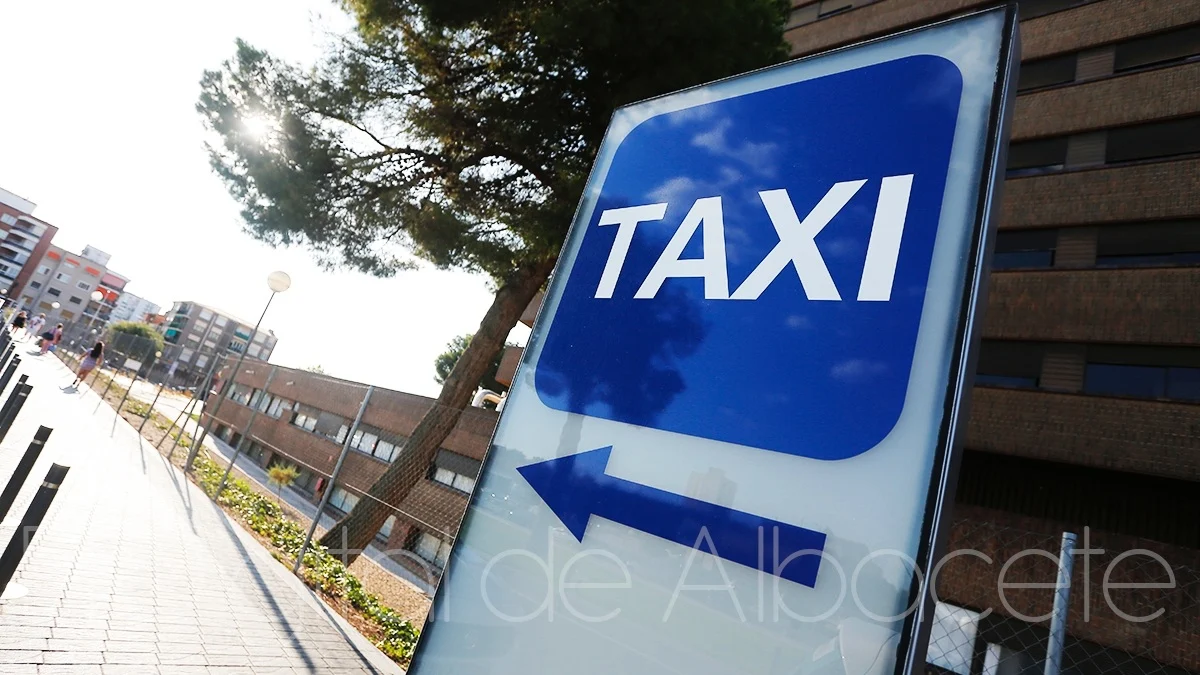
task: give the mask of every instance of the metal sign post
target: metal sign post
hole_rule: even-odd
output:
[[[977,13],[625,107],[614,114],[512,387],[435,601],[437,615],[422,634],[409,671],[415,675],[467,671],[509,675],[689,673],[884,675],[922,670],[933,603],[925,585],[945,539],[941,517],[953,498],[956,450],[962,434],[998,191],[1002,181],[1007,114],[1018,50],[1015,5]]]

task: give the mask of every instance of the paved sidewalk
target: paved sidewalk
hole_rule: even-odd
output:
[[[0,673],[399,673],[403,672],[320,602],[245,532],[167,462],[92,392],[61,390],[73,378],[55,358],[24,356],[21,373],[28,373],[35,392],[0,449],[0,479],[6,480],[39,423],[55,428],[51,440],[0,531],[0,545],[5,544],[51,462],[70,465],[72,469],[13,581],[28,589],[27,596],[0,602]]]

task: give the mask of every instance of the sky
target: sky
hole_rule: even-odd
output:
[[[195,108],[202,74],[232,56],[239,37],[287,61],[312,64],[328,34],[351,29],[351,19],[328,0],[210,0],[206,2],[92,1],[68,0],[57,2],[0,2],[0,187],[38,204],[33,215],[60,228],[53,243],[76,252],[89,244],[113,255],[109,268],[131,279],[127,290],[168,308],[175,300],[192,300],[221,308],[253,323],[270,294],[265,277],[276,268],[288,272],[294,285],[274,301],[263,324],[281,339],[271,362],[294,367],[320,366],[331,375],[425,395],[437,395],[432,362],[453,336],[474,331],[492,299],[487,277],[425,267],[387,279],[320,269],[304,249],[273,249],[242,233],[239,207],[210,168],[203,142],[209,137]],[[511,338],[522,343],[528,331],[519,325]]]

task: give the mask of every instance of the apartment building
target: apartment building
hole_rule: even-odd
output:
[[[214,434],[232,445],[246,437],[247,454],[264,467],[280,462],[300,468],[300,477],[292,487],[316,504],[326,490],[330,491],[329,508],[336,514],[347,513],[386,470],[422,417],[435,402],[430,398],[374,387],[359,426],[351,438],[350,449],[336,484],[330,485],[329,478],[367,390],[366,385],[247,359],[225,390],[226,399],[217,413]],[[419,483],[394,510],[375,539],[381,549],[395,551],[391,558],[431,584],[441,573],[480,469],[498,414],[481,408],[468,408]],[[252,410],[260,411],[250,427]]]
[[[26,284],[18,291],[17,308],[33,313],[44,313],[50,325],[60,322],[68,324],[81,322],[99,328],[108,324],[111,314],[129,279],[107,268],[111,255],[92,246],[86,246],[78,255],[51,244],[44,256],[37,262]],[[99,292],[98,300],[93,298],[93,293]]]
[[[157,304],[134,294],[126,292],[119,297],[109,319],[114,322],[125,321],[145,322],[147,315],[155,315],[159,314],[161,307]]]
[[[4,290],[4,302],[5,306],[19,299],[34,270],[31,261],[40,261],[48,251],[58,228],[32,216],[37,204],[0,188],[0,290]]]
[[[1108,550],[1102,564],[1076,570],[1066,663],[1079,672],[1200,671],[1200,626],[1192,578],[1200,560],[1200,251],[1200,1],[1191,0],[1021,0],[1022,57],[1003,203],[969,429],[961,468],[951,548],[978,550],[1000,561],[1030,545],[1056,552],[1059,532],[1090,530],[1090,545]],[[948,17],[989,3],[963,0],[795,0],[785,35],[795,56],[807,55]],[[978,622],[980,664],[1037,663],[1044,651],[1045,628],[1020,621],[996,598],[999,567],[976,561],[948,566],[939,579],[939,596],[959,609],[996,611]],[[1180,574],[1177,602],[1155,621],[1132,623],[1113,614],[1099,589],[1114,555],[1136,548],[1155,551]],[[1167,583],[1162,565],[1125,563],[1117,572],[1123,582]],[[1032,617],[1047,613],[1053,595],[1047,590],[1025,590],[1014,607]],[[1011,569],[1007,581],[1053,582],[1053,563]],[[1153,606],[1169,591],[1142,591],[1136,600],[1126,593],[1123,602]]]
[[[166,315],[165,320],[160,327],[164,335],[165,343],[162,363],[173,363],[179,377],[202,375],[211,365],[212,359],[230,353],[237,354],[246,353],[247,357],[264,361],[269,360],[278,340],[272,331],[261,329],[254,334],[254,324],[210,306],[193,301],[176,301]]]

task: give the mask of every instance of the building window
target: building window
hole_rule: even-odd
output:
[[[42,286],[41,282],[33,281],[29,283],[30,287],[36,290],[36,289],[40,289]]]
[[[352,494],[340,486],[335,486],[330,494],[328,504],[336,510],[344,514],[349,513],[358,502],[360,498],[356,495]]]
[[[82,281],[77,282],[77,288],[85,291],[90,290],[91,287],[89,283]]]
[[[1097,234],[1097,251],[1096,266],[1101,267],[1130,267],[1192,265],[1200,264],[1200,221],[1183,221],[1118,225],[1099,228]]]
[[[1017,91],[1022,92],[1073,82],[1075,79],[1077,58],[1076,53],[1062,56],[1021,63]]]
[[[303,404],[299,404],[295,406],[295,411],[290,421],[291,424],[310,432],[315,431],[316,426],[320,412],[319,410]]]
[[[68,301],[69,303],[74,304],[80,304],[82,303],[82,299],[78,297],[74,296],[71,296]]]
[[[399,453],[399,449],[396,444],[386,440],[380,439],[377,443],[373,455],[386,462],[391,463]]]
[[[1170,399],[1200,401],[1200,367],[1165,367],[1118,364],[1088,363],[1085,373],[1084,392],[1093,394],[1154,399]]]
[[[222,328],[227,325],[228,321],[225,317],[221,316],[217,316],[214,323],[217,327]]]
[[[390,515],[384,522],[376,536],[376,540],[385,545],[391,536],[397,521],[394,515]]]
[[[228,350],[237,353],[242,353],[246,347],[246,343],[242,341],[238,340],[233,340],[228,345]]]
[[[1062,170],[1065,165],[1068,144],[1068,140],[1066,136],[1013,143],[1009,147],[1007,170],[1008,177],[1015,177],[1038,174]]]
[[[42,266],[38,268],[38,275],[48,275],[51,271],[51,267],[47,266]]]
[[[267,410],[267,414],[272,417],[278,419],[282,417],[285,413],[290,413],[295,405],[293,401],[279,397],[274,397],[271,401]]]
[[[63,282],[70,282],[72,276],[68,273],[62,272],[56,273],[55,280]]]
[[[420,533],[415,542],[414,551],[417,555],[439,568],[444,568],[450,554],[451,546],[436,536],[423,532]]]
[[[16,217],[9,214],[2,214],[0,217],[0,223],[7,225],[15,225],[17,221]]]
[[[61,294],[61,290],[52,287],[47,289],[47,294],[54,297],[59,297]]]
[[[433,479],[435,481],[466,493],[470,493],[474,489],[475,483],[475,479],[461,474],[458,474],[448,469],[440,468],[435,468]]]
[[[1056,230],[1005,230],[997,233],[991,267],[996,270],[1048,268],[1053,266],[1057,234]]]
[[[196,360],[195,365],[198,368],[203,368],[209,362],[209,357],[205,355],[199,355]]]
[[[314,431],[316,433],[338,442],[344,441],[348,427],[344,418],[335,414],[325,411],[318,411],[316,425]]]
[[[1006,341],[984,340],[980,345],[975,384],[985,386],[1028,389],[1037,388],[1040,375],[1043,355],[1043,346],[1039,343],[1012,342]]]
[[[1114,163],[1165,158],[1196,153],[1200,153],[1200,116],[1162,122],[1111,129],[1107,131],[1106,162]]]
[[[1114,51],[1114,71],[1118,73],[1143,68],[1187,61],[1200,57],[1200,25],[1194,25],[1189,27],[1122,43],[1116,45]]]
[[[256,345],[252,345],[246,354],[252,358],[256,358],[259,356],[261,349]]]
[[[476,480],[481,468],[481,464],[478,460],[443,449],[441,449],[435,457],[431,471],[428,477],[437,482],[464,492],[469,493],[474,489]]]
[[[233,382],[229,388],[227,398],[241,405],[248,405],[253,389],[245,384]]]
[[[199,315],[199,319],[202,321],[207,321],[212,318],[213,314],[209,311],[205,309],[202,309]],[[180,310],[186,313],[186,310],[190,310],[190,306],[184,305],[185,310]]]
[[[186,363],[191,360],[194,353],[194,350],[185,348],[181,350],[178,360],[184,363]]]
[[[1100,395],[1153,399],[1171,399],[1189,401],[1200,401],[1200,350],[1191,348],[1149,347],[1122,345],[1089,345],[1083,392]]]

